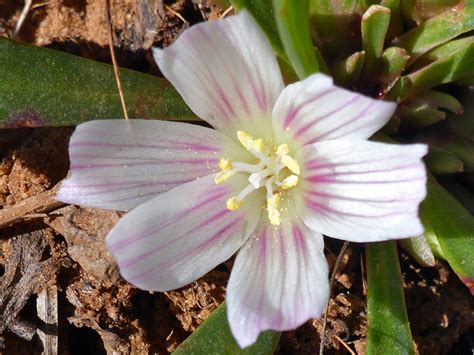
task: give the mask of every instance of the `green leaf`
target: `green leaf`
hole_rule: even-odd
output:
[[[123,115],[112,66],[53,50],[21,44],[5,39],[0,39],[0,126],[5,125],[14,126],[21,117],[33,117],[39,120],[42,125],[75,125],[85,121],[96,119],[121,118]],[[123,90],[130,118],[149,118],[173,120],[197,120],[196,116],[192,113],[170,83],[163,79],[126,69],[120,69]]]
[[[421,234],[421,236],[401,240],[401,244],[420,265],[426,267],[433,267],[436,263],[435,256],[434,258],[433,252],[425,236]]]
[[[366,247],[367,276],[368,280],[367,310],[368,330],[366,342],[366,354],[415,354],[404,299],[402,277],[399,262],[396,241],[385,241],[387,242],[368,243]]]
[[[286,53],[288,58],[299,78],[303,79],[312,74],[322,70],[326,67],[318,50],[313,45],[310,33],[309,16],[309,0],[301,0],[297,1],[287,0],[274,0],[273,3],[275,19],[278,31]]]
[[[390,21],[389,28],[387,32],[387,39],[391,39],[403,32],[403,25],[400,8],[400,0],[382,0],[379,5],[386,7],[390,9]]]
[[[435,146],[430,146],[430,150],[429,154],[425,157],[425,161],[430,170],[431,171],[436,174],[449,174],[461,172],[464,170],[464,165],[462,160],[455,154],[445,149],[440,148]]]
[[[310,0],[311,28],[311,32],[318,47],[324,55],[324,58],[329,62],[339,61],[357,51],[361,51],[359,38],[360,36],[360,18],[372,1],[354,0]]]
[[[429,19],[439,15],[444,12],[445,12],[456,5],[461,1],[457,0],[415,0],[413,1],[401,1],[403,15],[407,18],[412,20],[419,24]]]
[[[232,0],[234,7],[238,10],[245,9],[250,12],[256,21],[265,33],[277,55],[286,60],[287,60],[278,32],[273,11],[272,0]]]
[[[377,5],[372,5],[363,15],[361,24],[362,42],[362,46],[365,53],[365,66],[364,70],[368,76],[376,74],[377,72],[377,65],[382,55],[385,41],[385,37],[387,32],[390,20],[390,10],[385,7]]]
[[[401,48],[397,47],[389,47],[383,52],[382,56],[381,65],[380,80],[383,84],[388,85],[392,82],[400,77],[403,70],[404,70],[409,58],[409,56],[405,50]]]
[[[346,86],[350,83],[356,82],[359,78],[363,68],[365,60],[365,52],[361,51],[362,52],[356,52],[345,59],[335,64],[331,71],[337,83],[342,86]]]
[[[445,119],[446,117],[446,113],[433,108],[421,105],[413,107],[407,106],[400,106],[397,113],[401,118],[403,126],[410,129],[418,129],[426,127],[434,124]]]
[[[444,108],[449,110],[456,114],[463,114],[463,108],[460,102],[454,97],[448,94],[438,91],[430,90],[421,93],[416,96],[416,100],[426,103],[430,106],[435,107]]]
[[[460,1],[458,5],[430,19],[418,26],[402,35],[394,40],[395,45],[405,48],[411,56],[411,63],[418,57],[432,49],[462,34],[474,29],[474,1]]]
[[[474,218],[468,210],[463,206],[449,193],[439,184],[433,176],[430,176],[428,182],[428,193],[427,197],[421,206],[420,216],[427,231],[431,232],[428,238],[432,244],[434,250],[439,249],[441,255],[449,264],[459,277],[469,288],[472,294],[474,294]]]
[[[428,54],[425,59],[433,62],[406,76],[412,81],[412,86],[408,95],[410,95],[427,90],[435,86],[464,79],[469,78],[474,76],[474,67],[473,63],[474,53],[474,36],[470,37],[454,40],[439,47]]]
[[[268,331],[264,332],[260,335],[255,344],[244,349],[240,349],[232,335],[228,324],[225,303],[223,303],[214,311],[208,319],[204,322],[171,354],[176,355],[207,355],[234,354],[259,355],[272,354],[277,346],[280,336],[280,332]]]

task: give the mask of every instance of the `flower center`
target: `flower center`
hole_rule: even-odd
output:
[[[289,155],[289,148],[287,144],[282,144],[278,146],[267,146],[263,139],[253,139],[250,135],[243,131],[238,131],[237,136],[240,142],[251,155],[256,158],[254,164],[242,162],[233,162],[228,159],[220,159],[219,166],[221,170],[215,177],[215,183],[219,184],[224,182],[236,173],[240,173],[249,174],[248,180],[249,184],[237,195],[228,199],[226,205],[229,210],[235,210],[239,208],[244,201],[245,197],[254,191],[262,188],[266,188],[267,206],[268,217],[272,225],[279,225],[281,221],[279,208],[281,197],[285,191],[292,188],[298,184],[300,171],[300,167],[297,161]]]

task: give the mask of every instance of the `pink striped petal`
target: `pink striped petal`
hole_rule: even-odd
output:
[[[273,112],[273,124],[277,135],[284,141],[294,141],[301,146],[327,140],[341,139],[348,140],[366,140],[388,122],[396,108],[396,104],[373,99],[335,86],[331,78],[322,74],[314,74],[306,79],[286,87],[278,99]]]
[[[154,49],[154,57],[163,74],[175,87],[192,110],[200,117],[216,128],[227,132],[234,138],[237,130],[246,130],[251,133],[258,128],[271,128],[270,116],[274,104],[283,87],[282,77],[275,57],[268,41],[249,13],[242,11],[237,15],[221,20],[198,24],[183,33],[174,44],[164,50]]]
[[[332,237],[355,242],[379,241],[417,236],[424,231],[418,216],[419,203],[426,197],[426,171],[421,159],[427,152],[426,145],[399,145],[360,141],[353,142],[343,141],[327,141],[304,147],[297,153],[297,158],[302,166],[301,182],[300,189],[294,192],[300,195],[296,198],[298,212],[308,226],[312,229]]]
[[[213,175],[193,181],[170,190],[139,206],[123,217],[107,236],[106,243],[110,252],[117,260],[122,276],[137,287],[147,290],[166,291],[181,287],[197,279],[216,266],[231,257],[246,241],[250,233],[254,230],[259,217],[258,213],[250,214],[249,210],[253,205],[250,199],[239,210],[231,211],[226,208],[226,200],[236,193],[231,184],[215,185]]]
[[[183,123],[137,120],[104,120],[87,122],[78,126],[71,139],[69,149],[71,164],[71,175],[64,181],[56,198],[67,203],[117,210],[129,210],[161,193],[181,184],[212,173],[216,170],[222,150],[228,140],[221,134],[211,129]]]
[[[228,318],[233,335],[241,347],[246,347],[254,343],[261,332],[268,329],[283,331],[296,328],[309,319],[319,317],[324,310],[329,295],[328,268],[323,251],[324,244],[322,235],[309,229],[297,218],[292,222],[287,219],[277,228],[269,224],[267,218],[262,218],[254,234],[238,253],[230,278],[227,291],[227,300]]]

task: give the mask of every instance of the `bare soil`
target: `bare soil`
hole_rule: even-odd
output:
[[[42,352],[47,341],[57,341],[57,351],[62,354],[149,353],[165,354],[174,350],[225,298],[225,289],[233,261],[222,264],[201,279],[179,290],[163,293],[152,293],[139,290],[122,280],[114,262],[105,249],[103,241],[107,233],[120,217],[120,213],[72,206],[61,206],[50,213],[33,212],[21,217],[11,226],[0,230],[0,354],[29,354]],[[441,263],[430,269],[422,268],[402,251],[402,265],[407,306],[416,347],[420,354],[455,354],[470,353],[474,323],[474,302],[468,291],[447,266]],[[120,66],[157,74],[157,69],[150,56],[150,46],[168,46],[186,28],[197,22],[218,18],[225,10],[210,1],[202,0],[184,1],[110,0],[110,12]],[[69,164],[66,145],[74,128],[24,128],[0,130],[0,212],[16,206],[32,197],[50,190],[67,175]],[[110,62],[104,0],[54,0],[35,2],[16,40],[57,49],[101,61]],[[364,252],[362,246],[353,244],[347,249],[333,288],[329,307],[325,349],[328,354],[347,354],[344,344],[360,355],[365,352],[366,320],[366,280],[363,265]],[[313,320],[294,331],[283,333],[277,354],[315,354],[320,346],[321,320]],[[0,0],[0,36],[11,37],[24,2],[13,0]],[[48,327],[44,317],[55,313],[38,309],[38,305],[45,300],[57,309],[56,327]],[[341,244],[329,238],[326,242],[328,262],[332,268]]]

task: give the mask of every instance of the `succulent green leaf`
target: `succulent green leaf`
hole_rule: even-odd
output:
[[[386,99],[391,100],[395,100],[395,101],[399,102],[403,100],[408,96],[413,85],[411,80],[410,78],[406,76],[402,76],[396,83],[395,85],[391,87],[385,97]]]
[[[436,107],[450,110],[452,112],[459,115],[463,113],[463,108],[461,103],[454,97],[448,94],[438,91],[430,90],[421,93],[416,96],[416,100],[427,104],[432,107]]]
[[[439,47],[427,54],[423,61],[431,61],[429,64],[406,76],[411,80],[413,84],[409,95],[427,90],[435,86],[460,80],[472,77],[474,76],[474,67],[473,63],[474,53],[474,36],[470,37],[454,40]]]
[[[364,14],[362,17],[361,27],[362,41],[362,46],[365,53],[365,66],[364,70],[367,75],[371,76],[378,72],[377,65],[382,55],[387,31],[389,26],[390,18],[390,9],[379,5],[372,5]]]
[[[426,127],[434,124],[445,119],[446,117],[446,113],[437,109],[421,105],[417,107],[402,106],[398,109],[397,113],[401,118],[403,127],[413,129],[418,129]]]
[[[0,37],[0,126],[16,126],[29,119],[33,125],[75,125],[88,120],[123,117],[123,115],[112,66],[53,50],[17,43]],[[129,116],[133,118],[149,118],[173,120],[197,120],[196,116],[192,113],[170,83],[163,79],[126,69],[120,69],[121,81]]]
[[[232,335],[228,323],[225,302],[212,313],[210,317],[199,326],[172,354],[175,355],[223,355],[227,354],[232,355],[236,354],[251,355],[260,355],[272,354],[278,344],[280,336],[280,332],[269,331],[263,332],[252,346],[242,349],[237,344]]]
[[[471,136],[471,139],[461,136],[452,135],[452,139],[439,143],[441,147],[452,152],[458,156],[463,162],[464,166],[464,170],[467,172],[474,172],[474,142]]]
[[[405,239],[401,241],[401,244],[420,265],[426,267],[433,267],[436,263],[435,256],[434,258],[433,252],[425,236],[423,235],[417,237]]]
[[[387,39],[392,39],[396,36],[403,32],[403,23],[400,8],[400,0],[381,0],[380,5],[390,9],[390,21],[389,28],[387,32]]]
[[[430,170],[435,174],[449,174],[461,172],[464,170],[464,165],[462,160],[455,154],[445,149],[434,146],[431,146],[429,154],[426,156],[425,161]]]
[[[429,19],[437,16],[455,6],[459,4],[460,0],[412,0],[408,1],[401,1],[401,8],[403,16],[416,22],[418,25],[423,22]]]
[[[316,55],[317,50],[313,45],[310,33],[309,16],[309,0],[300,0],[296,2],[289,0],[274,0],[273,2],[275,19],[277,27],[282,43],[288,58],[299,78],[302,79],[325,68],[325,64],[321,62],[322,58],[321,54]]]
[[[366,342],[366,355],[385,354],[414,354],[414,348],[404,299],[402,277],[399,262],[396,241],[385,241],[387,242],[368,243],[366,247],[366,255],[368,286],[367,305],[368,332]]]
[[[403,48],[397,47],[389,47],[383,52],[382,57],[381,66],[380,81],[385,84],[388,85],[395,80],[399,78],[404,70],[409,59],[409,55],[407,53]]]
[[[459,277],[468,287],[473,295],[474,293],[474,218],[471,213],[437,182],[433,176],[430,176],[428,183],[428,195],[421,207],[420,216],[426,229],[431,234],[427,236],[434,250],[438,249],[438,253],[446,260]]]
[[[411,56],[411,62],[428,51],[465,33],[474,29],[474,1],[460,1],[459,4],[436,16],[429,19],[418,26],[400,36],[393,41],[395,45],[405,48]]]
[[[349,56],[356,51],[361,51],[359,39],[360,35],[360,29],[359,25],[361,15],[373,1],[353,0],[310,0],[311,28],[311,32],[314,40],[324,57],[328,61],[338,61]]]
[[[356,82],[359,78],[363,68],[365,60],[365,52],[361,51],[362,52],[356,52],[351,55],[347,58],[343,60],[336,63],[332,69],[331,72],[335,79],[335,80],[339,85],[344,86]]]

